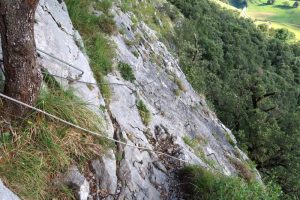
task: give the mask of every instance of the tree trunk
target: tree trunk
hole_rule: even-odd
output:
[[[0,28],[3,56],[3,60],[6,78],[5,82],[4,93],[6,95],[21,101],[30,105],[35,105],[41,85],[42,77],[40,69],[37,65],[36,47],[34,37],[34,27],[35,11],[39,0],[0,0]],[[20,105],[4,100],[4,104],[2,110],[2,115],[8,119],[13,119],[24,116],[28,111],[28,109]]]

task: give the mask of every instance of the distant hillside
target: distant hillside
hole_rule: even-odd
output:
[[[247,8],[246,12],[249,17],[253,19],[259,23],[264,22],[271,22],[271,28],[284,28],[288,29],[295,34],[297,40],[300,40],[300,25],[299,21],[300,17],[300,8],[293,8],[295,1],[280,0],[276,0],[273,5],[268,5],[266,0],[247,0]],[[230,4],[238,8],[242,7],[244,0],[230,0]]]

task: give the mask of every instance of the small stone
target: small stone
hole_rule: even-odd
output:
[[[168,154],[172,154],[173,153],[173,149],[171,148],[170,148],[167,150]]]
[[[64,179],[64,183],[72,187],[76,190],[76,195],[79,200],[87,200],[89,195],[90,189],[89,184],[84,176],[81,174],[76,166],[71,166],[66,174]]]
[[[0,181],[0,199],[3,200],[19,200],[21,199],[12,192],[3,184],[1,180]]]

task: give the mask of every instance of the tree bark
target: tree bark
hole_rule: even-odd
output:
[[[35,11],[39,0],[0,0],[0,28],[4,68],[6,77],[4,89],[4,94],[21,101],[30,105],[35,105],[41,85],[42,79],[41,71],[37,64],[36,47],[34,37],[34,29]],[[2,110],[2,115],[7,119],[13,119],[24,116],[28,111],[28,109],[20,105],[4,100],[4,104]]]

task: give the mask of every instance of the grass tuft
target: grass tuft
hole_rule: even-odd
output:
[[[150,1],[144,1],[140,2],[135,0],[122,0],[121,4],[120,5],[122,11],[125,12],[131,11],[129,12],[133,12],[137,19],[139,19],[144,22],[158,33],[162,35],[162,37],[168,37],[166,36],[172,32],[173,32],[172,21],[164,9],[160,9],[156,8],[161,4],[161,2],[156,0]],[[168,3],[165,4],[170,6],[172,6]],[[158,24],[158,18],[160,22]]]
[[[229,144],[233,146],[233,147],[236,146],[236,145],[234,141],[229,134],[230,133],[225,133],[226,140],[227,140]]]
[[[152,116],[151,113],[146,106],[142,100],[140,100],[137,102],[137,106],[139,113],[139,114],[143,123],[144,123],[144,125],[148,126],[150,124]]]
[[[179,177],[182,184],[182,188],[184,192],[185,199],[204,200],[221,199],[225,200],[229,199],[234,200],[250,200],[248,199],[257,200],[263,199],[266,200],[278,200],[281,194],[280,189],[276,185],[270,184],[265,187],[256,182],[248,183],[237,177],[229,177],[219,174],[215,174],[203,168],[196,166],[188,166],[179,171]]]
[[[100,2],[99,0],[96,4],[96,9],[97,9],[103,12],[108,15],[112,6],[113,2],[113,0],[101,0]]]
[[[238,171],[240,176],[245,180],[248,182],[252,182],[256,180],[256,176],[254,172],[252,170],[248,163],[244,163],[236,158],[230,157],[229,158],[230,162],[233,164]]]
[[[184,92],[188,91],[187,90],[183,82],[182,83],[182,79],[181,81],[178,77],[175,78],[175,82],[177,85],[179,90],[183,91]]]
[[[101,16],[99,20],[99,26],[104,33],[111,35],[117,32],[117,27],[115,22],[113,18],[113,16],[109,15],[103,15],[105,16]]]
[[[114,21],[109,11],[112,4],[112,0],[95,1],[93,0],[65,0],[68,8],[69,14],[76,29],[78,29],[83,39],[84,44],[87,50],[87,53],[90,59],[90,63],[96,79],[99,84],[101,91],[105,91],[106,93],[110,93],[108,91],[109,87],[103,86],[100,85],[103,83],[103,76],[107,74],[112,71],[113,59],[115,55],[115,51],[114,46],[105,34],[113,34],[117,29]],[[94,9],[103,11],[103,13],[100,17],[95,15],[90,12],[90,6],[94,4]],[[110,95],[103,94],[104,97]]]
[[[67,189],[54,184],[55,180],[67,169],[70,164],[76,164],[80,166],[86,165],[87,161],[101,154],[109,146],[102,140],[86,134],[81,131],[66,126],[56,121],[49,119],[43,115],[38,113],[34,113],[29,116],[20,120],[18,124],[7,125],[5,122],[0,122],[0,132],[2,133],[0,139],[0,176],[9,187],[23,199],[51,199],[55,198],[62,199],[71,199],[70,194],[66,194]],[[86,105],[73,95],[72,91],[53,90],[49,88],[43,90],[38,101],[38,108],[42,109],[65,120],[83,127],[100,133],[102,129],[102,120],[95,114],[88,109]]]
[[[209,159],[204,151],[203,147],[202,146],[207,144],[207,143],[206,139],[205,139],[200,136],[196,137],[198,138],[193,139],[188,136],[185,136],[182,138],[185,143],[186,144],[191,147],[194,151],[194,152],[198,158],[199,158],[204,162],[210,166],[210,167],[215,168],[216,163],[215,162],[214,160]]]
[[[118,66],[118,68],[120,71],[122,78],[127,81],[134,82],[136,79],[132,69],[130,65],[126,63],[120,62]]]

